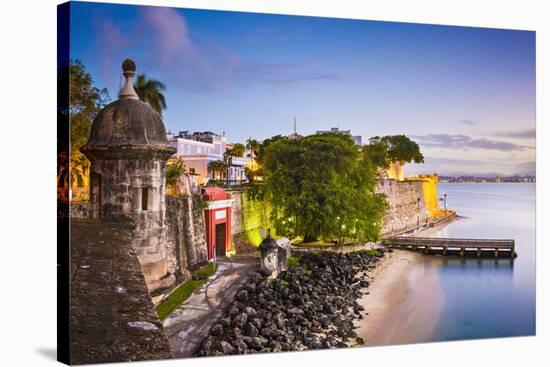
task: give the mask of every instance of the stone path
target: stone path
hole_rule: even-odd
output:
[[[255,256],[236,256],[230,259],[218,260],[218,268],[214,275],[186,301],[164,320],[163,325],[172,350],[176,358],[191,357],[198,348],[203,339],[207,336],[211,327],[222,315],[223,311],[229,303],[233,301],[236,293],[245,283],[249,275],[259,268],[259,258]]]

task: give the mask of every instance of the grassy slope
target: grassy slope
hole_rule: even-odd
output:
[[[191,279],[183,283],[164,300],[156,306],[156,309],[160,320],[163,320],[186,300],[190,297],[192,293],[200,287],[211,275],[215,273],[216,267],[214,263],[209,263],[194,273],[198,278],[198,280]]]

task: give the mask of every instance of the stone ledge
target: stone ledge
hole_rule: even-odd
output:
[[[91,220],[72,219],[71,224],[70,325],[70,355],[71,364],[101,363],[172,358],[172,353],[162,325],[159,320],[148,291],[143,274],[131,241],[131,226],[126,223],[107,223]]]

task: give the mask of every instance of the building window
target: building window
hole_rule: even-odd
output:
[[[195,168],[189,168],[190,175],[191,174],[195,174]]]
[[[143,211],[147,211],[148,209],[148,198],[149,188],[142,188],[142,203],[141,207]]]

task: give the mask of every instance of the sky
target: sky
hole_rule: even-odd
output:
[[[112,99],[116,99],[122,83],[121,62],[130,57],[137,63],[137,72],[162,81],[167,87],[165,93],[168,109],[162,114],[168,131],[211,131],[226,135],[231,142],[244,142],[249,136],[260,140],[276,135],[292,133],[295,117],[299,134],[306,135],[334,127],[351,131],[367,142],[369,137],[403,133],[418,142],[425,157],[425,163],[407,165],[406,174],[426,173],[490,175],[535,174],[535,32],[526,31],[311,17],[127,5],[71,2],[71,58],[82,60],[98,88],[107,88]]]

